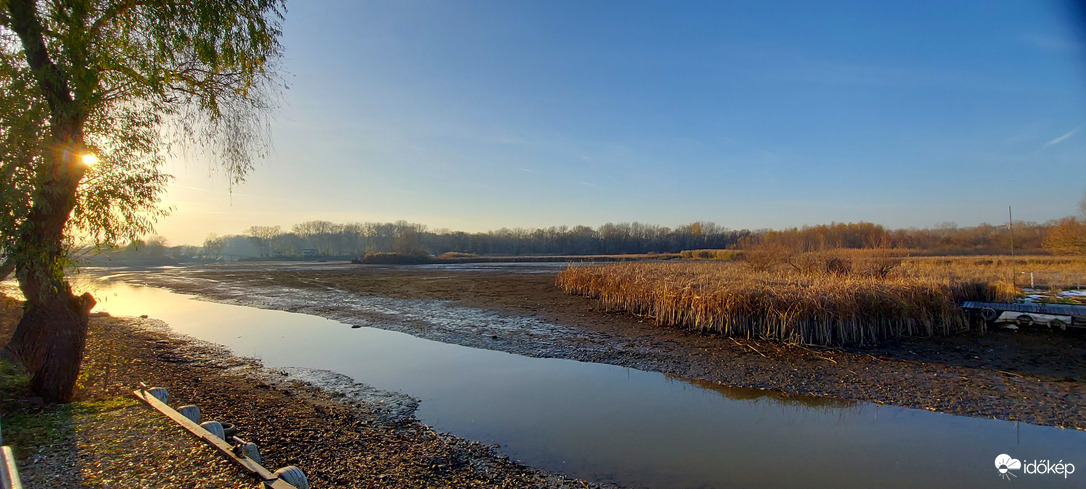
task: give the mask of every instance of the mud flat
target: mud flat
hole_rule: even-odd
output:
[[[711,383],[923,409],[951,414],[1024,421],[1041,425],[1086,429],[1086,340],[1081,332],[1019,332],[997,331],[984,336],[960,336],[935,340],[902,340],[875,348],[845,350],[805,348],[705,335],[656,326],[651,319],[601,309],[591,300],[564,294],[554,286],[554,264],[502,266],[376,266],[333,264],[239,264],[235,265],[120,273],[116,278],[132,283],[157,286],[222,302],[317,315],[350,324],[390,329],[437,341],[531,356],[560,358],[617,365]]]

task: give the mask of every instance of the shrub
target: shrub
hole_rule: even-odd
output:
[[[420,264],[431,263],[433,260],[429,254],[422,253],[412,254],[407,254],[395,252],[378,252],[374,253],[367,253],[360,259],[354,259],[351,263],[362,264]]]

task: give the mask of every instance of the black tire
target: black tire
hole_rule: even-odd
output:
[[[1025,314],[1021,314],[1016,319],[1016,323],[1020,326],[1026,327],[1030,326],[1034,324],[1034,320],[1031,315]]]
[[[996,320],[999,315],[997,311],[991,308],[983,308],[981,311],[981,318],[988,322],[992,322]]]
[[[1056,319],[1052,319],[1054,320],[1049,321],[1048,326],[1051,328],[1060,329],[1058,330],[1065,331],[1067,326],[1062,320]]]
[[[224,439],[227,440],[236,435],[237,431],[236,427],[233,423],[227,422],[221,422],[224,434]]]

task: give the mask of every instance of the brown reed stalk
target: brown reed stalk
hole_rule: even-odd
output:
[[[900,258],[902,263],[887,268],[885,255],[877,256],[878,266],[868,268],[861,253],[846,254],[852,269],[848,274],[838,260],[832,272],[783,266],[772,269],[756,269],[739,262],[626,263],[601,265],[571,266],[557,276],[557,284],[568,293],[596,298],[605,308],[652,316],[658,324],[727,335],[813,345],[871,344],[903,336],[943,336],[969,330],[969,323],[958,305],[965,300],[1012,300],[1017,290],[1005,280],[1002,268],[1012,264],[989,257],[948,258],[944,257]],[[1053,266],[1041,257],[1024,258],[1041,268]]]

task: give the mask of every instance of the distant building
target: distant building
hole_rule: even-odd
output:
[[[317,249],[310,248],[306,248],[301,250],[302,257],[307,257],[305,258],[313,257],[317,257],[319,254]]]

